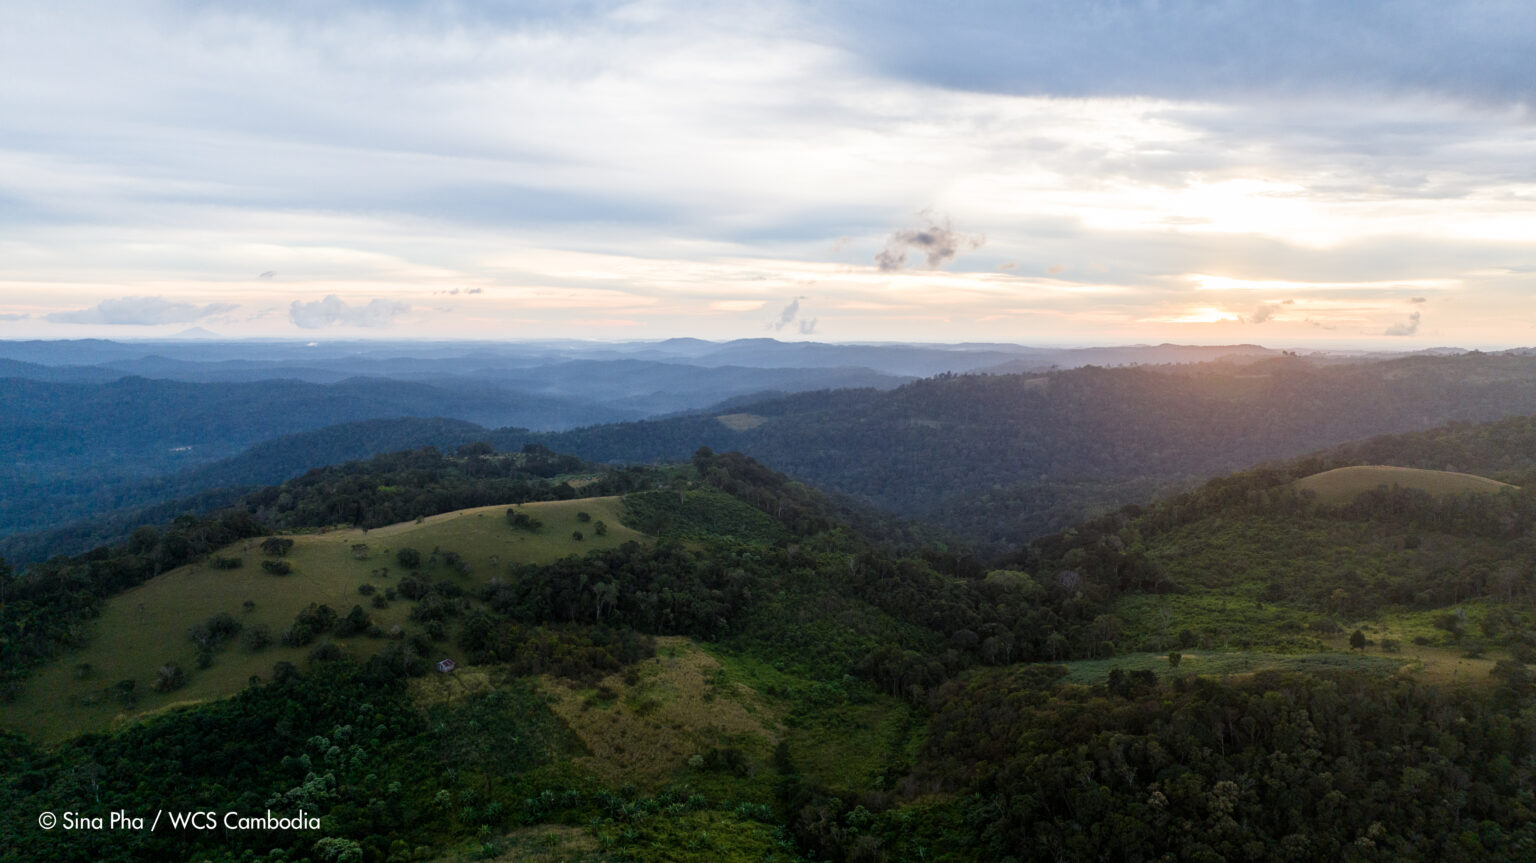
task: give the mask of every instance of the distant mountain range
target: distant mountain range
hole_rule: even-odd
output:
[[[1340,355],[1301,355],[1250,345],[1052,349],[1002,345],[838,345],[758,339],[723,342],[676,339],[627,343],[467,343],[0,342],[0,481],[0,533],[36,533],[91,518],[101,522],[82,535],[105,536],[146,508],[236,485],[275,483],[304,470],[394,449],[488,439],[506,448],[533,441],[592,460],[652,462],[685,459],[701,446],[746,452],[778,469],[900,514],[933,521],[987,548],[1004,547],[1122,503],[1142,501],[1215,474],[1374,434],[1536,411],[1536,361],[1526,353],[1426,355],[1384,361]]]

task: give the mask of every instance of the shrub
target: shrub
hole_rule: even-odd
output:
[[[333,643],[326,641],[317,646],[309,653],[308,658],[310,662],[331,662],[340,660],[343,656],[342,650]]]
[[[335,625],[335,632],[338,637],[346,638],[356,634],[365,632],[371,627],[371,621],[368,615],[360,605],[354,605],[352,610]]]
[[[204,621],[189,628],[188,637],[197,644],[202,651],[209,651],[232,639],[240,633],[242,626],[233,616],[226,612],[222,612]]]
[[[243,566],[243,559],[236,557],[222,557],[216,556],[211,559],[210,564],[212,568],[224,570],[236,569]]]
[[[173,663],[168,663],[157,668],[157,677],[154,689],[159,692],[170,692],[182,688],[186,682],[185,672],[177,665]]]
[[[247,629],[242,640],[245,647],[252,652],[258,652],[268,647],[272,642],[272,637],[270,629],[266,624],[257,624]]]
[[[292,567],[289,562],[282,560],[266,560],[262,562],[263,570],[274,575],[286,575],[292,573]]]

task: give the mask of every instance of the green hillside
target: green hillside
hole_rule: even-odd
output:
[[[414,549],[421,555],[418,576],[442,578],[468,592],[508,573],[509,564],[549,564],[563,556],[613,548],[645,536],[621,524],[625,512],[619,497],[567,501],[526,504],[515,508],[543,522],[537,532],[509,527],[503,505],[458,511],[372,530],[346,529],[291,536],[292,548],[279,557],[264,554],[256,538],[222,548],[203,561],[175,569],[107,600],[90,629],[85,647],[66,653],[37,672],[25,695],[0,713],[4,727],[38,739],[55,740],[94,731],[173,706],[226,697],[246,687],[252,677],[267,678],[276,662],[304,663],[321,641],[284,647],[280,636],[309,605],[324,605],[343,616],[360,606],[370,626],[346,637],[324,639],[357,660],[365,660],[391,643],[391,630],[422,631],[409,617],[415,603],[398,594],[400,582],[412,572],[396,559],[401,549]],[[250,650],[238,636],[212,652],[212,665],[198,668],[198,646],[187,634],[194,626],[222,613],[230,614],[245,634],[265,626],[273,642],[260,650]],[[172,663],[186,674],[186,685],[169,692],[156,692],[157,669]],[[124,680],[134,680],[135,706],[127,709],[114,693]],[[275,576],[261,567],[265,561],[288,563],[293,572]],[[239,568],[219,569],[209,563],[214,557],[241,561]],[[463,652],[445,643],[438,653],[463,662]],[[462,573],[447,561],[452,551],[468,569]],[[591,527],[599,521],[606,527],[600,536]]]
[[[1332,504],[1347,503],[1363,492],[1382,487],[1397,487],[1421,490],[1431,494],[1493,493],[1500,490],[1515,488],[1509,484],[1466,473],[1380,465],[1362,465],[1337,468],[1296,480],[1295,487],[1298,491],[1312,492],[1320,502]]]
[[[239,518],[181,522],[131,545],[30,572],[5,608],[7,651],[44,619],[29,603],[60,609],[75,579],[133,572],[212,528],[246,533],[188,566],[102,593],[99,618],[55,638],[69,648],[22,681],[21,699],[0,712],[32,719],[28,738],[0,735],[0,827],[13,843],[0,860],[381,860],[856,861],[1245,860],[1527,860],[1536,844],[1536,675],[1536,575],[1536,498],[1524,487],[1460,495],[1378,484],[1339,504],[1296,490],[1295,481],[1341,465],[1315,458],[1224,477],[1190,493],[1081,524],[987,566],[945,545],[896,551],[845,521],[827,498],[737,453],[697,452],[690,465],[596,477],[585,489],[623,481],[628,497],[530,502],[515,511],[544,523],[535,534],[508,521],[505,507],[459,511],[371,529],[300,530],[285,553]],[[318,519],[466,495],[502,455],[483,451],[457,460],[421,454],[414,486],[392,460],[346,468],[258,496],[253,518]],[[71,798],[110,809],[200,808],[321,812],[320,829],[223,834],[39,831],[34,815]],[[186,630],[221,612],[310,632],[310,643],[251,652],[238,636],[200,654]],[[381,638],[348,623],[358,583],[384,586],[385,608],[359,603]],[[155,693],[159,665],[181,656],[181,688]],[[52,697],[58,721],[105,732],[67,737],[35,705]],[[608,545],[569,535],[602,518]],[[551,477],[538,493],[576,495],[572,480]],[[112,677],[137,673],[132,710]],[[410,576],[398,555],[407,547],[422,554]],[[451,676],[431,669],[444,655],[460,661]],[[269,588],[248,613],[242,601],[257,585]],[[259,573],[263,563],[291,565],[290,575]],[[82,681],[73,676],[85,655],[96,659]],[[320,598],[338,619],[316,620]],[[213,568],[238,552],[242,567]]]

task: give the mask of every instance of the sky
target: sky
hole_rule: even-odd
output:
[[[1392,350],[1536,345],[1536,5],[1524,2],[1195,2],[579,2],[11,2],[0,30],[0,338],[160,338],[196,328],[231,338],[658,339],[672,337],[1059,344],[1179,343],[1350,346]]]

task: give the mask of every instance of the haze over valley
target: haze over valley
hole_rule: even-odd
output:
[[[1536,6],[1511,0],[949,2],[418,0],[260,3],[14,0],[0,39],[0,863],[1059,863],[1063,862],[1454,863],[1536,860],[1536,94]]]

